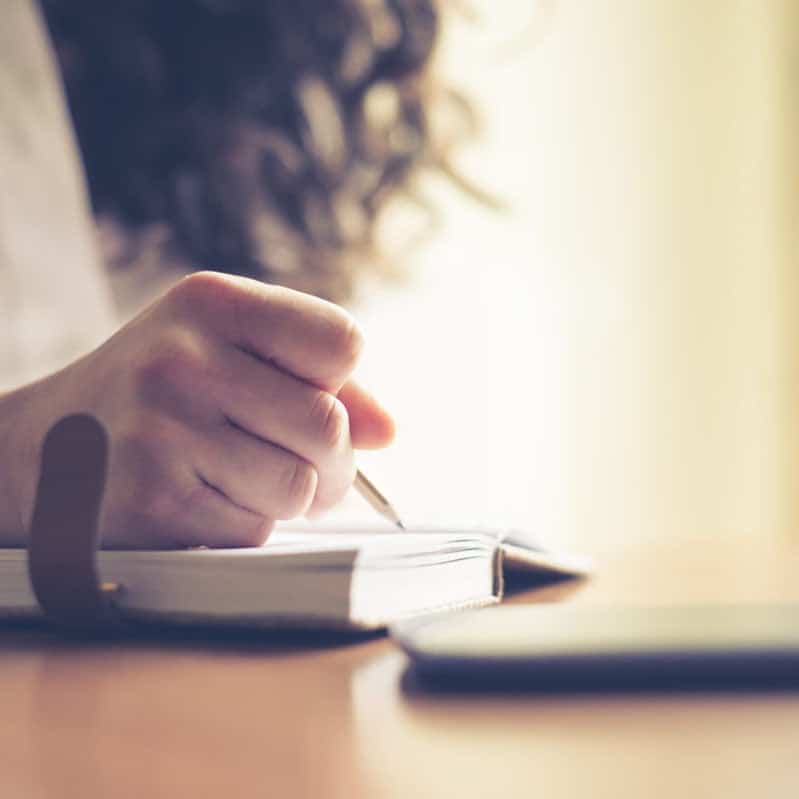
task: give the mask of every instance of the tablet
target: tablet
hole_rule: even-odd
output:
[[[403,623],[392,628],[392,634],[414,663],[414,676],[429,685],[442,688],[521,687],[554,689],[589,688],[635,689],[650,686],[677,688],[751,687],[766,688],[799,687],[799,605],[628,607],[545,604],[506,606],[448,614]]]

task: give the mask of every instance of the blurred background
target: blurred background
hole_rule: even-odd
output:
[[[441,3],[440,37],[430,67],[438,81],[463,93],[482,122],[479,133],[451,154],[459,173],[500,205],[480,204],[437,171],[417,175],[408,191],[395,192],[378,219],[378,242],[400,265],[403,278],[385,282],[367,270],[349,302],[368,336],[360,376],[398,417],[398,439],[391,451],[362,454],[361,465],[410,521],[525,527],[554,545],[594,548],[672,537],[709,542],[713,536],[797,536],[799,468],[797,385],[799,326],[796,255],[799,6],[790,0],[449,0]],[[202,220],[209,195],[221,220],[249,192],[270,203],[252,234],[275,277],[290,279],[295,255],[314,256],[280,214],[298,198],[275,193],[304,169],[300,150],[312,143],[314,164],[344,192],[370,183],[370,164],[359,177],[341,169],[352,135],[340,123],[318,62],[307,79],[303,58],[322,60],[324,47],[299,50],[309,29],[324,43],[351,33],[326,3],[242,4],[201,0],[116,6],[94,1],[43,0],[68,85],[85,83],[84,121],[76,126],[101,161],[88,169],[93,191],[111,186],[145,220],[159,216],[161,177],[167,173],[182,232],[207,249],[204,265],[227,263],[240,252]],[[213,125],[233,86],[224,73],[271,61],[259,37],[214,22],[217,12],[252,7],[281,33],[269,45],[294,69],[296,86],[269,80],[238,85],[240,107],[270,111],[270,101],[299,115],[293,141],[246,128],[228,164],[202,138],[197,146],[205,172],[174,170],[189,148],[179,136],[169,163],[158,147],[187,122],[162,97],[177,73],[185,96],[200,96]],[[15,358],[21,366],[66,343],[64,320],[78,277],[49,270],[38,277],[51,296],[40,309],[5,295],[0,331],[28,330]],[[353,36],[343,58],[331,45],[343,82],[356,83],[403,29],[380,0],[359,0],[341,7],[357,8],[369,37]],[[317,185],[310,181],[304,219],[310,236],[325,243],[331,230],[359,232],[364,223],[357,205],[324,216]],[[406,125],[383,138],[378,124],[364,147],[378,159],[393,147],[413,149],[418,85],[406,82]],[[129,317],[145,299],[132,289],[142,274],[118,269],[114,277],[119,320]],[[410,63],[430,46],[425,2],[406,2],[419,22],[403,57]],[[160,49],[128,24],[144,7],[143,18],[164,17],[172,40]],[[55,156],[42,191],[8,208],[27,220],[67,159]],[[151,257],[144,267],[167,285],[182,266]],[[147,167],[134,175],[158,188],[148,194],[123,173],[131,153]],[[83,307],[100,308],[100,274],[86,277]],[[100,240],[106,256],[124,249],[100,214]],[[247,157],[272,168],[260,197]],[[353,495],[339,514],[372,519],[371,511]],[[32,252],[11,286],[38,279]],[[18,195],[30,182],[22,175],[9,181]],[[216,62],[204,55],[211,42],[220,47]],[[31,126],[45,138],[54,125]],[[101,126],[93,141],[86,118]],[[159,243],[158,225],[144,237]],[[30,119],[45,119],[32,104]],[[97,62],[82,60],[94,47]],[[438,101],[425,98],[433,115]]]
[[[394,451],[363,456],[363,464],[407,515],[524,526],[553,544],[593,548],[667,536],[699,541],[716,536],[795,536],[797,532],[797,321],[796,232],[799,7],[789,0],[674,0],[641,3],[636,0],[504,0],[500,3],[472,1],[468,13],[449,13],[438,56],[441,70],[470,97],[484,122],[482,134],[457,159],[463,171],[506,203],[507,211],[495,214],[469,201],[442,181],[430,180],[424,189],[441,210],[441,224],[430,241],[410,255],[414,278],[404,288],[371,292],[355,308],[369,335],[362,375],[396,413],[401,427]]]

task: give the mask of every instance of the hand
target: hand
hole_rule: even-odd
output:
[[[0,463],[6,495],[0,494],[0,543],[20,545],[20,531],[29,529],[41,443],[49,427],[61,417],[74,412],[89,412],[103,423],[112,441],[109,474],[100,522],[104,547],[225,546],[258,545],[266,539],[276,520],[322,512],[340,500],[355,477],[353,447],[385,447],[393,437],[393,421],[377,402],[349,378],[362,348],[362,336],[351,317],[341,308],[308,295],[242,278],[206,272],[189,276],[93,352],[59,372],[0,399]]]

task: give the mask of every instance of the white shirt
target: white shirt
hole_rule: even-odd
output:
[[[17,386],[57,369],[100,343],[115,328],[116,316],[109,286],[96,251],[84,181],[57,71],[38,9],[32,0],[15,0],[4,4],[0,38],[0,390]]]

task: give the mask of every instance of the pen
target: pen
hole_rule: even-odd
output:
[[[396,511],[391,504],[386,498],[359,469],[354,479],[353,486],[358,492],[378,513],[404,531],[406,529]]]

